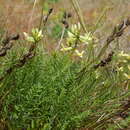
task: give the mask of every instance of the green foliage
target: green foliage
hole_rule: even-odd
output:
[[[58,24],[56,24],[52,29],[52,34],[51,34],[53,38],[58,39],[61,37],[62,29],[62,27]]]
[[[85,125],[89,127],[94,124],[101,115],[109,113],[115,109],[118,108],[120,103],[116,105],[115,102],[119,101],[123,88],[119,88],[118,83],[120,82],[116,73],[112,72],[106,73],[108,68],[103,68],[97,71],[93,70],[90,65],[86,65],[88,69],[87,73],[82,76],[77,73],[82,69],[83,60],[81,63],[71,59],[68,54],[59,53],[54,53],[50,56],[43,54],[42,48],[37,49],[37,55],[31,60],[23,67],[14,71],[4,82],[0,88],[3,93],[1,96],[9,90],[11,91],[8,94],[4,99],[2,108],[1,117],[7,121],[9,125],[13,129],[20,129],[24,128],[28,129],[59,130],[65,130],[70,129],[79,128]],[[77,78],[79,75],[82,80],[80,82]],[[12,54],[10,57],[14,57]],[[97,72],[99,76],[97,78]],[[111,105],[108,105],[110,101]]]
[[[130,60],[130,55],[118,50],[113,53],[108,54],[107,58],[101,59],[107,53],[106,49],[99,58],[96,53],[100,53],[98,41],[92,32],[84,32],[81,23],[75,24],[70,28],[65,30],[66,37],[60,37],[63,29],[56,17],[56,23],[52,28],[51,35],[56,40],[61,42],[60,50],[49,53],[43,48],[43,44],[47,39],[47,32],[46,28],[41,29],[33,29],[31,35],[25,32],[26,40],[30,42],[37,47],[33,52],[36,55],[28,60],[25,54],[28,54],[28,49],[23,45],[15,45],[8,51],[6,55],[0,57],[1,66],[0,70],[0,125],[4,124],[6,129],[17,130],[27,129],[28,130],[71,130],[83,128],[99,129],[122,129],[129,126],[129,117],[123,118],[119,116],[123,113],[118,110],[125,110],[129,115],[128,108],[130,107],[128,103],[124,108],[121,102],[126,102],[130,95],[129,90],[130,68],[129,64]],[[100,19],[99,19],[92,30],[94,32],[100,25]],[[23,65],[19,66],[16,63],[24,57],[22,61]],[[12,65],[16,67],[13,70],[9,69]],[[16,44],[22,43],[26,41],[20,40]],[[51,0],[48,2],[58,2],[55,0]],[[115,43],[114,39],[111,35],[113,43]],[[4,74],[5,78],[1,78]],[[115,36],[116,30],[113,34]],[[42,39],[41,43],[38,42]],[[50,38],[47,42],[49,42]],[[112,49],[112,51],[116,48]]]

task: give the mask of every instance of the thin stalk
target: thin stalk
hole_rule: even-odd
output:
[[[39,31],[41,29],[43,21],[43,8],[42,6],[41,13],[41,14],[39,26]]]
[[[65,28],[66,30],[65,26],[62,31],[62,34],[57,46],[56,49],[57,50],[60,48],[61,44],[62,41],[65,33]]]
[[[37,0],[34,0],[33,6],[30,18],[28,24],[28,31],[29,31],[31,24],[30,26],[34,12],[35,7],[37,2]]]
[[[71,2],[75,11],[76,11],[78,17],[81,25],[84,31],[87,32],[84,21],[82,15],[79,5],[79,3],[75,0],[71,0]]]
[[[93,34],[95,32],[98,25],[106,14],[107,12],[110,8],[106,7],[108,8],[105,8],[101,14],[98,19],[94,25],[94,29]]]
[[[80,7],[79,0],[75,0],[75,2],[77,5],[77,7],[79,11],[79,16],[82,22],[83,27],[85,32],[87,32],[85,24],[83,17],[83,15]]]

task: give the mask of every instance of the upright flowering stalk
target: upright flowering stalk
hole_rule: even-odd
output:
[[[79,22],[78,24],[71,25],[73,26],[69,29],[71,30],[68,30],[67,34],[66,45],[61,44],[63,45],[62,46],[61,51],[67,52],[68,51],[73,51],[75,55],[81,58],[83,58],[83,55],[85,51],[83,50],[79,51],[78,48],[81,48],[78,46],[83,45],[85,45],[91,43],[92,43],[93,37],[91,33],[86,33],[82,35],[81,32],[81,26]]]
[[[67,41],[67,45],[70,46],[75,46],[76,43],[80,35],[81,27],[80,23],[79,22],[76,26],[76,24],[72,25],[71,29],[69,31],[68,29],[67,35],[68,33]]]

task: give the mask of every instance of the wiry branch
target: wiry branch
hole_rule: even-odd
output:
[[[100,67],[103,67],[110,63],[112,61],[112,57],[114,53],[112,50],[111,54],[110,52],[108,56],[106,59],[102,60],[101,60],[99,64],[94,65],[95,70],[96,69]]]
[[[100,58],[106,50],[112,41],[113,41],[117,38],[122,36],[124,32],[125,29],[129,26],[130,26],[130,18],[126,18],[128,19],[122,21],[118,26],[116,26],[110,36],[107,38],[106,43],[104,46],[101,50],[97,58]]]
[[[0,50],[0,57],[2,57],[6,55],[8,50],[10,50],[11,49],[13,45],[13,41],[14,41],[18,40],[20,36],[19,35],[18,33],[17,35],[11,36],[6,38],[3,42],[3,46]]]
[[[4,80],[7,76],[11,74],[16,68],[19,68],[25,65],[25,63],[26,63],[35,56],[34,48],[35,49],[36,48],[36,44],[32,44],[30,48],[29,49],[28,53],[22,56],[22,58],[17,61],[18,62],[6,70],[4,75],[1,77],[0,76],[0,81]]]

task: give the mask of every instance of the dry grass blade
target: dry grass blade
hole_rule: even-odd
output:
[[[28,24],[28,32],[30,30],[31,22],[33,17],[34,11],[37,1],[38,0],[34,0],[34,2],[31,14]]]
[[[91,126],[93,128],[98,128],[96,127],[100,126],[105,123],[111,119],[112,119],[116,116],[123,118],[124,118],[125,115],[125,119],[127,115],[125,114],[124,113],[128,111],[130,107],[130,101],[129,99],[126,103],[120,106],[120,109],[115,112],[111,114],[109,114],[111,115],[103,119]]]
[[[78,1],[76,0],[71,0],[72,6],[73,4],[74,9],[76,12],[79,19],[81,25],[84,31],[87,32],[84,21],[82,15],[79,5]]]

